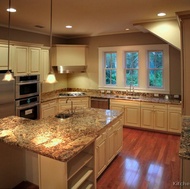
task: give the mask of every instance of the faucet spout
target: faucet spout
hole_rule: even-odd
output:
[[[74,114],[73,103],[73,101],[69,98],[67,98],[66,101],[67,104],[70,99],[71,105],[71,114]]]

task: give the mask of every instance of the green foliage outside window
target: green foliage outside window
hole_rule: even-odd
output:
[[[105,79],[106,85],[116,85],[117,77],[116,69],[117,65],[117,54],[114,52],[109,52],[105,53],[105,77],[106,75]]]
[[[125,59],[126,75],[126,85],[128,86],[132,85],[134,86],[138,86],[138,77],[139,61],[139,56],[138,52],[126,52],[125,55]]]
[[[149,57],[149,64],[148,62],[149,66],[148,66],[149,68],[149,87],[151,87],[162,88],[163,86],[163,52],[161,51],[149,51],[148,55]]]

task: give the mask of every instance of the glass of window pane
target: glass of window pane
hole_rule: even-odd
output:
[[[138,70],[126,70],[126,85],[128,86],[133,85],[134,86],[138,86]]]
[[[160,68],[158,69],[163,68],[163,52],[161,51],[150,51],[149,54],[149,68]]]
[[[107,73],[105,73],[106,77],[106,84],[110,84],[111,82],[111,78],[110,80],[111,76],[111,71],[107,69],[105,72]]]
[[[126,52],[126,68],[138,68],[138,52]]]
[[[116,70],[111,70],[111,84],[114,84],[115,86],[116,82]]]
[[[152,87],[162,88],[163,86],[163,71],[161,70],[149,70],[149,86]]]

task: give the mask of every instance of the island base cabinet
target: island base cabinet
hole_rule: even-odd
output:
[[[94,189],[96,188],[96,184],[94,166],[95,168],[94,161],[94,143],[91,144],[91,145],[87,147],[74,157],[70,160],[67,162],[63,162],[46,157],[39,155],[39,188],[42,189],[81,189],[90,188]]]

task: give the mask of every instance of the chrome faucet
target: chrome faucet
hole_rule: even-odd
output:
[[[127,91],[133,94],[131,95],[134,95],[134,88],[133,81],[131,81],[130,84],[130,89]]]
[[[70,99],[71,105],[71,114],[74,114],[73,103],[73,101],[69,98],[67,98],[66,101],[67,104]]]

